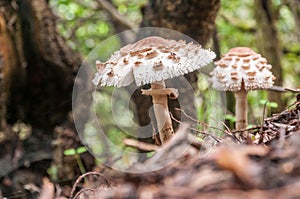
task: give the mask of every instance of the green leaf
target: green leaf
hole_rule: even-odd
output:
[[[225,117],[225,119],[230,121],[231,122],[235,122],[236,120],[235,116],[234,116],[230,114],[226,114]]]
[[[76,150],[72,148],[71,149],[67,149],[64,151],[64,155],[68,156],[72,155],[76,155]]]
[[[260,101],[259,99],[259,104],[263,105],[269,102],[268,100],[262,99]]]
[[[269,102],[268,106],[272,108],[277,108],[278,107],[278,103],[274,102]]]
[[[87,148],[83,146],[76,149],[77,154],[81,154],[87,151]]]
[[[266,104],[266,107],[275,108],[279,107],[278,106],[278,103],[274,102],[271,102],[267,100],[263,99],[261,99],[260,101],[259,99],[259,104],[264,105]]]

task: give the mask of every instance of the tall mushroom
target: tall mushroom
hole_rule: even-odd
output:
[[[129,44],[120,49],[120,50],[113,53],[109,60],[104,63],[97,61],[97,72],[93,81],[94,85],[109,86],[126,86],[134,81],[138,86],[151,83],[151,89],[147,90],[142,90],[142,94],[147,95],[151,95],[158,128],[161,141],[163,143],[171,137],[173,133],[173,129],[171,119],[169,113],[167,101],[168,96],[173,99],[177,98],[178,94],[177,90],[173,88],[166,88],[164,80],[168,79],[188,73],[198,69],[210,63],[215,57],[214,52],[202,49],[200,45],[190,42],[189,44],[182,40],[177,41],[158,37],[147,37],[133,44]]]
[[[236,130],[245,129],[247,126],[247,92],[250,90],[266,89],[272,87],[274,82],[275,78],[270,70],[272,67],[271,65],[267,64],[267,60],[260,55],[256,53],[251,49],[247,47],[236,47],[231,49],[230,49],[228,53],[223,56],[219,61],[215,62],[216,67],[211,73],[212,78],[211,78],[213,87],[219,90],[226,91],[230,91],[234,92],[236,101]]]

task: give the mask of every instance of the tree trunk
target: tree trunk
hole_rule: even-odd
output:
[[[281,51],[279,43],[280,43],[278,34],[276,26],[276,22],[273,9],[272,11],[272,1],[270,0],[260,1],[262,0],[254,0],[254,9],[256,21],[258,29],[258,39],[260,46],[261,52],[268,61],[272,66],[272,72],[276,78],[275,85],[280,86],[282,85],[282,79],[281,56]],[[278,108],[272,110],[274,113],[282,110],[285,106],[283,102],[281,97],[281,93],[273,91],[269,91],[268,95],[269,101],[278,103]]]
[[[19,121],[29,124],[32,128],[32,133],[26,142],[34,141],[34,143],[24,147],[24,154],[40,151],[51,151],[51,143],[54,136],[54,127],[65,125],[70,119],[69,115],[72,109],[72,91],[74,83],[74,78],[82,62],[80,55],[67,46],[63,37],[57,32],[56,25],[56,18],[49,7],[47,0],[34,0],[8,1],[0,0],[0,50],[1,54],[0,61],[0,112],[1,128],[12,125]],[[67,126],[75,131],[71,120]],[[67,173],[62,165],[62,173]],[[68,175],[76,170],[73,169]]]
[[[149,27],[147,26],[167,28],[178,31],[191,37],[202,45],[205,45],[208,41],[214,29],[215,20],[220,4],[220,0],[213,0],[209,1],[203,0],[166,0],[162,1],[150,0],[148,6],[144,9],[143,16],[144,16],[142,26]],[[138,107],[143,107],[143,109],[139,109],[137,115],[143,117],[138,117],[139,123],[142,125],[146,125],[150,123],[150,118],[147,113],[152,104],[151,105],[151,100],[145,100],[145,96],[137,95],[137,94],[132,97]],[[179,95],[185,96],[180,103],[187,105],[186,112],[191,116],[197,118],[194,101],[194,91],[187,91],[183,88],[179,88]],[[198,72],[194,72],[184,76],[196,91],[197,88]],[[179,111],[174,111],[174,107],[181,107],[177,100],[169,100],[169,109],[176,118],[181,118]],[[177,125],[173,123],[176,130]],[[188,122],[190,120],[182,118]]]
[[[81,63],[81,59],[79,55],[66,46],[64,39],[57,33],[56,26],[55,17],[45,0],[23,0],[13,6],[8,2],[1,5],[5,12],[1,13],[0,19],[1,25],[1,32],[0,39],[2,44],[1,49],[4,66],[5,75],[4,79],[5,83],[6,95],[7,111],[7,119],[10,124],[20,120],[45,130],[51,129],[56,125],[66,121],[68,112],[71,111],[71,97],[74,75]]]

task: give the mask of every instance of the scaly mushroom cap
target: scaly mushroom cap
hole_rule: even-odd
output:
[[[259,54],[255,53],[252,49],[245,47],[237,47],[231,49],[228,53],[223,56],[219,61],[215,62],[216,67],[211,73],[212,78],[211,79],[214,88],[219,90],[236,92],[245,89],[246,91],[251,90],[266,89],[271,87],[274,83],[275,78],[270,70],[273,67],[269,64],[267,64],[267,60]]]
[[[215,53],[208,50],[202,49],[200,45],[186,42],[182,40],[177,41],[166,39],[159,37],[148,37],[133,44],[129,44],[112,54],[109,60],[104,63],[97,61],[96,63],[98,72],[97,72],[93,82],[96,86],[99,82],[102,86],[126,86],[135,80],[136,84],[139,86],[145,84],[172,78],[178,76],[191,72],[209,64],[215,57]]]

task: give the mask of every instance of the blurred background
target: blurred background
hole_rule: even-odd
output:
[[[238,46],[246,46],[263,55],[273,67],[272,72],[276,76],[275,87],[267,91],[254,91],[249,93],[249,126],[261,125],[262,118],[281,111],[294,102],[294,93],[284,91],[285,87],[295,89],[300,85],[300,2],[296,0],[233,0],[229,1],[211,0],[165,0],[161,1],[153,0],[0,0],[0,7],[0,184],[0,193],[8,198],[36,198],[42,178],[46,176],[61,187],[63,194],[68,195],[71,186],[79,175],[87,171],[100,170],[103,165],[101,159],[96,160],[87,150],[79,138],[74,123],[72,111],[72,94],[75,79],[80,67],[88,67],[95,71],[95,64],[85,61],[100,42],[105,44],[97,48],[98,59],[105,61],[111,53],[126,44],[136,40],[140,36],[137,28],[155,26],[182,32],[203,46],[216,52],[218,59],[231,48]],[[185,111],[194,117],[213,126],[218,126],[220,122],[225,122],[229,128],[234,128],[234,99],[232,93],[219,93],[211,88],[207,75],[214,66],[210,66],[200,72],[195,72],[185,76],[194,89],[192,99],[186,98],[186,104],[190,104]],[[97,101],[95,108],[98,116],[103,118],[101,126],[105,135],[117,145],[129,151],[135,150],[122,144],[122,140],[137,132],[125,133],[115,126],[114,120],[110,117],[112,88],[99,88],[93,98],[90,94],[84,95],[73,103],[80,104],[87,102]],[[148,110],[151,106],[151,98],[142,96],[136,91],[131,97],[130,113],[133,118],[121,117],[121,122],[126,126],[133,120],[141,126],[149,125],[150,121]],[[88,120],[89,106],[80,108],[83,125],[78,128],[89,137],[97,136],[89,146],[97,154],[107,156],[109,150],[98,131]],[[94,93],[94,87],[87,81],[76,81],[75,85],[86,89],[86,93]],[[178,106],[178,101],[170,101],[170,108],[176,117],[180,117],[173,108]],[[127,159],[117,155],[111,159],[104,158],[103,161],[115,161],[119,158]],[[264,116],[263,113],[265,101],[270,101]],[[216,112],[215,102],[220,104],[222,111]],[[152,137],[141,141],[153,142]],[[133,28],[125,34],[115,35]],[[121,110],[128,108],[119,106]]]

